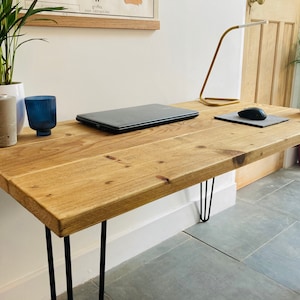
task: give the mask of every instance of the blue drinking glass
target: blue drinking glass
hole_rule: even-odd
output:
[[[36,131],[37,136],[46,136],[51,135],[51,129],[56,126],[56,97],[48,95],[42,95],[36,96],[25,97],[25,104],[28,118],[29,126]]]

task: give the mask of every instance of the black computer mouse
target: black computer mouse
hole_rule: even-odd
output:
[[[265,120],[267,116],[263,109],[256,107],[249,107],[251,108],[247,108],[238,112],[238,114],[241,118],[245,118],[251,120]]]

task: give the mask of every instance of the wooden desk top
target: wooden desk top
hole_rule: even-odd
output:
[[[264,128],[259,128],[216,120],[212,116],[239,110],[250,105],[243,103],[221,107],[205,107],[196,100],[175,105],[179,106],[199,110],[201,115],[194,119],[118,135],[114,135],[89,128],[75,121],[60,122],[52,131],[52,135],[48,137],[36,137],[34,131],[29,128],[25,128],[16,146],[0,149],[0,187],[12,196],[43,223],[59,236],[66,236],[177,191],[296,145],[300,143],[300,113],[298,109],[269,106],[262,106],[267,113],[290,118],[288,122]]]

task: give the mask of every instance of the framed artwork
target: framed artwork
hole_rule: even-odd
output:
[[[78,27],[93,28],[104,28],[127,29],[137,29],[156,30],[160,29],[160,23],[158,17],[158,0],[63,0],[59,1],[55,0],[39,0],[36,7],[41,7],[62,6],[66,9],[62,12],[58,12],[39,15],[42,17],[33,16],[25,25],[33,26]],[[21,0],[19,5],[26,9],[31,5],[32,1],[30,0]],[[44,19],[50,19],[54,21],[44,20]]]

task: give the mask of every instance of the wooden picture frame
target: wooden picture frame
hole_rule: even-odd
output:
[[[48,18],[54,21],[47,20],[37,19],[37,17],[32,17],[26,22],[26,26],[36,26],[59,27],[95,28],[128,29],[153,30],[160,30],[160,20],[148,20],[132,19],[110,18],[101,18],[69,16],[49,15],[43,15],[43,18]]]
[[[158,19],[158,0],[150,0],[153,1],[153,17],[134,17],[129,16],[123,17],[122,16],[118,17],[107,15],[98,15],[78,12],[74,13],[70,12],[54,13],[43,14],[32,16],[26,23],[27,26],[36,26],[57,27],[92,28],[96,28],[129,29],[152,30],[160,30],[160,22]],[[61,6],[63,6],[63,0]]]

